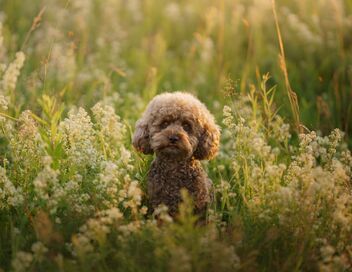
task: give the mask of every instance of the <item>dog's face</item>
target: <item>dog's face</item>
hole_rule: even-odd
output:
[[[200,128],[199,123],[195,120],[186,112],[180,114],[177,116],[171,115],[167,115],[162,118],[154,120],[149,130],[150,143],[151,149],[155,152],[157,156],[172,157],[176,159],[186,159],[192,156],[198,145],[199,132]]]
[[[136,123],[136,130],[133,139],[133,144],[136,149],[146,154],[156,153],[156,155],[166,157],[177,160],[181,160],[189,158],[193,156],[197,159],[210,159],[215,155],[218,149],[220,133],[219,129],[215,123],[213,117],[202,103],[192,95],[184,93],[177,92],[175,93],[167,93],[156,96],[149,104],[141,119]]]

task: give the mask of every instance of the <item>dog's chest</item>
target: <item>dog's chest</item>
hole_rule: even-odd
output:
[[[202,174],[202,170],[198,164],[196,163],[181,165],[167,165],[161,164],[154,162],[150,170],[148,180],[149,178],[149,186],[151,190],[155,193],[162,192],[166,194],[178,194],[181,188],[186,188],[191,192],[196,190],[197,185],[199,178]]]

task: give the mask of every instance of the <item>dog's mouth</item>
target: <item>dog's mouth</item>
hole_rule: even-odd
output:
[[[162,146],[158,148],[158,150],[160,153],[173,155],[177,155],[177,156],[181,155],[186,152],[185,151],[179,144],[175,143],[169,143],[167,144]]]
[[[153,136],[152,142],[151,144],[154,151],[157,155],[160,155],[168,157],[176,157],[178,158],[185,157],[189,156],[192,150],[190,145],[187,141],[187,139],[181,138],[176,141],[171,141],[169,138],[158,134]]]
[[[169,150],[167,149],[174,150],[178,150],[180,149],[178,145],[175,143],[171,143],[169,144],[168,144],[162,147],[161,150]]]

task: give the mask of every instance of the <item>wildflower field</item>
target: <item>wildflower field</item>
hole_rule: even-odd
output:
[[[214,0],[0,0],[0,271],[352,271],[352,53],[352,2],[347,0]],[[192,211],[192,199],[185,194],[178,217],[173,220],[162,206],[151,214],[146,191],[146,177],[153,157],[139,154],[131,145],[136,120],[140,117],[150,99],[159,93],[178,90],[194,93],[213,113],[221,130],[221,146],[217,158],[202,163],[214,185],[215,198],[207,213],[208,224],[199,227]]]

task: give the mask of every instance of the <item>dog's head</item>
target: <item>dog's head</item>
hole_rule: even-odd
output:
[[[133,139],[133,144],[136,149],[146,154],[151,154],[155,152],[157,156],[163,156],[179,160],[193,157],[199,160],[210,159],[214,157],[217,152],[219,144],[220,131],[214,120],[214,118],[204,105],[196,98],[190,94],[179,92],[174,93],[166,93],[156,96],[149,104],[141,119],[136,124],[136,130]]]

